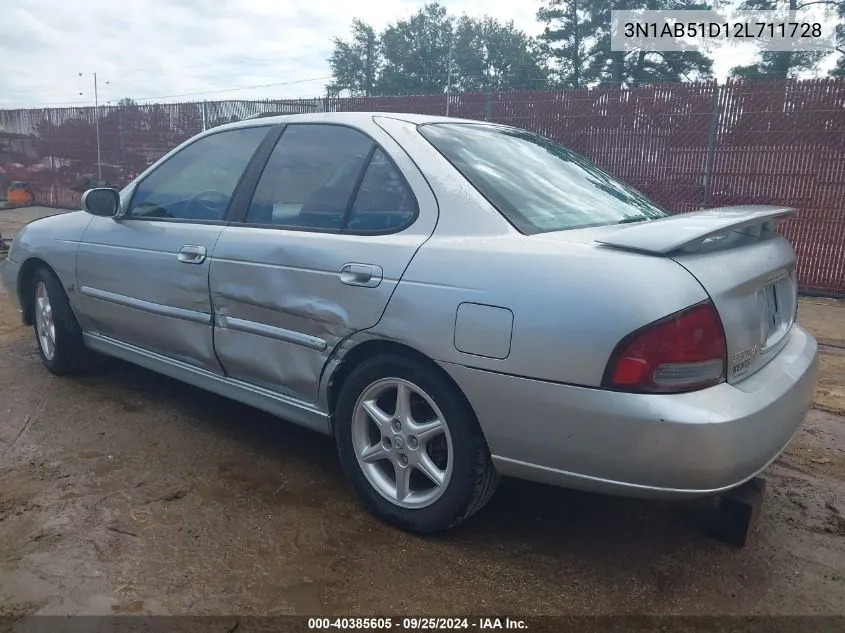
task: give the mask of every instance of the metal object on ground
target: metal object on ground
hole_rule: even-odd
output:
[[[10,206],[27,206],[33,203],[33,197],[29,190],[27,183],[19,181],[15,181],[10,183],[7,194],[7,201]]]
[[[766,488],[766,480],[761,477],[756,477],[742,485],[721,495],[718,504],[718,512],[711,530],[715,536],[726,543],[739,547],[743,547],[756,526],[758,521]]]

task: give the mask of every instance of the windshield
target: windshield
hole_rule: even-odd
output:
[[[439,123],[419,126],[420,133],[438,149],[519,231],[528,234],[663,218],[667,213],[643,195],[610,176],[582,157],[543,137],[518,129],[479,124]]]

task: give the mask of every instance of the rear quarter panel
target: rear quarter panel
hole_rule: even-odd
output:
[[[415,124],[378,116],[377,123],[400,143],[424,174],[438,201],[440,212],[434,233],[416,254],[397,287],[380,322],[367,335],[402,342],[439,361],[527,377],[586,386],[599,386],[610,354],[623,337],[646,324],[708,298],[706,292],[688,271],[668,258],[631,253],[600,246],[591,239],[581,243],[564,239],[568,232],[524,236],[516,231],[503,216],[420,135]],[[455,341],[458,307],[465,302],[509,310],[513,314],[510,341],[491,340],[487,356],[460,351]],[[473,343],[487,336],[500,337],[506,320],[502,310],[469,310],[459,324],[459,335],[477,330]]]
[[[556,242],[537,236],[510,235],[481,238],[452,238],[435,236],[420,249],[401,281],[376,329],[380,336],[404,342],[434,359],[502,373],[585,386],[600,386],[608,359],[617,343],[626,335],[646,324],[708,298],[700,284],[681,266],[669,259],[615,251],[595,245]],[[467,302],[503,308],[513,313],[511,338],[507,358],[492,358],[460,351],[455,344],[456,315],[460,304]],[[463,329],[489,327],[482,311],[476,324],[462,322]],[[500,341],[492,341],[491,347],[501,349]]]

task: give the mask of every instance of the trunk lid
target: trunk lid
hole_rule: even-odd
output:
[[[774,358],[787,341],[797,311],[797,283],[795,273],[795,254],[789,242],[776,231],[778,223],[793,213],[792,209],[781,207],[744,206],[722,208],[676,215],[656,220],[621,226],[602,227],[593,231],[592,239],[603,246],[669,258],[684,267],[699,281],[714,303],[722,322],[726,338],[728,353],[726,378],[729,383],[736,383],[752,375]]]

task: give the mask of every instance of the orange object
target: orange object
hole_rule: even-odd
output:
[[[33,201],[33,197],[29,191],[26,184],[22,182],[12,182],[9,187],[7,194],[7,202],[12,205],[19,205],[24,206],[31,205]]]

